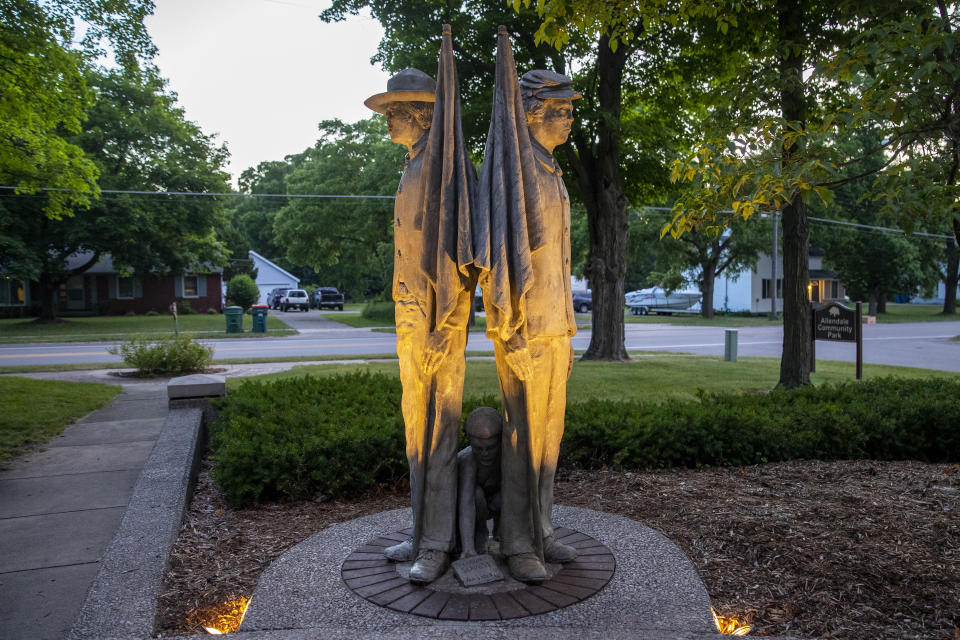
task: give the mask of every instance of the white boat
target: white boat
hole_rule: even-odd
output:
[[[695,290],[673,291],[668,294],[663,288],[657,286],[630,292],[625,295],[626,305],[634,315],[646,315],[650,313],[662,313],[683,312],[698,304],[701,298],[701,293]]]

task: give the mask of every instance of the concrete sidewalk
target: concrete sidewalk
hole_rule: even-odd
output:
[[[124,382],[124,390],[109,405],[80,419],[39,451],[15,460],[0,471],[0,604],[0,638],[35,638],[40,640],[65,638],[99,569],[101,556],[116,532],[142,468],[157,439],[167,414],[166,381]]]

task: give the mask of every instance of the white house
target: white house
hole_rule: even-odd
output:
[[[299,288],[299,279],[264,257],[250,249],[249,257],[254,263],[257,272],[256,283],[260,291],[259,303],[266,303],[269,292],[276,288]]]
[[[714,309],[718,312],[738,312],[747,311],[754,314],[769,313],[772,309],[772,260],[769,254],[761,254],[754,269],[734,274],[724,274],[716,279],[714,291]],[[843,300],[847,294],[836,273],[823,269],[823,253],[817,249],[811,248],[809,258],[809,275],[808,294],[811,300],[820,303],[830,300]],[[776,302],[778,312],[783,312],[782,287],[783,261],[782,255],[778,255],[777,262]]]

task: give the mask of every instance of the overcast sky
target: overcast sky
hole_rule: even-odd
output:
[[[147,20],[148,29],[159,52],[156,62],[170,89],[176,92],[189,120],[196,122],[205,132],[218,134],[218,140],[226,142],[231,155],[228,170],[235,181],[243,170],[265,160],[277,160],[311,146],[317,140],[317,125],[321,120],[338,118],[351,123],[372,113],[361,104],[366,97],[385,90],[388,74],[368,63],[383,33],[379,23],[367,17],[357,17],[341,23],[324,24],[316,16],[331,3],[326,0],[157,0],[155,14]]]

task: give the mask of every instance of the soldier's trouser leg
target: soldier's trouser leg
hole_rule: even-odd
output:
[[[457,448],[462,406],[462,391],[465,368],[464,351],[467,331],[456,331],[452,337],[448,353],[434,377],[434,424],[432,441],[428,446],[424,488],[425,492],[422,534],[419,547],[423,549],[434,549],[450,552],[454,547],[457,506]],[[428,379],[424,384],[431,385]]]
[[[397,336],[397,347],[402,390],[401,407],[405,428],[406,453],[408,461],[411,492],[411,503],[416,521],[419,489],[422,478],[421,465],[421,445],[428,404],[428,389],[419,366],[419,361],[422,355],[426,329],[426,320],[418,304],[412,300],[397,300],[395,306],[395,312]]]
[[[501,549],[505,555],[542,551],[542,539],[537,539],[534,522],[535,512],[531,503],[532,495],[536,497],[542,536],[549,537],[553,532],[551,513],[553,502],[553,485],[562,434],[566,397],[566,375],[569,364],[569,337],[532,339],[528,344],[532,367],[532,378],[524,383],[520,381],[506,363],[502,344],[495,344],[501,390],[506,419],[502,439],[502,479],[501,486],[502,506],[500,522]],[[530,481],[537,483],[531,492]]]

